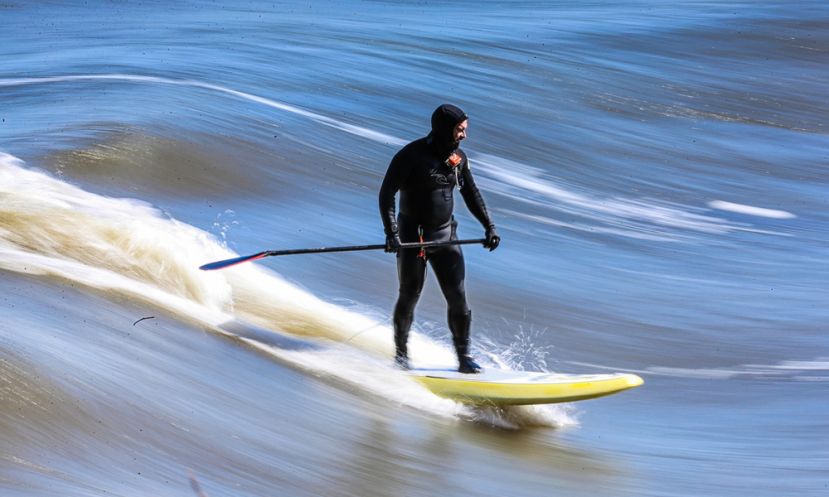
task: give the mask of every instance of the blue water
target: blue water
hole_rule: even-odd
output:
[[[829,405],[828,176],[829,10],[824,2],[333,2],[7,3],[0,6],[0,280],[2,291],[0,378],[0,489],[7,495],[192,495],[190,472],[207,495],[770,495],[823,495],[829,483]],[[429,113],[443,101],[461,106],[470,116],[469,138],[463,145],[503,240],[496,252],[465,248],[475,353],[488,366],[575,372],[634,371],[646,380],[644,387],[604,400],[508,412],[481,412],[432,397],[391,369],[389,315],[397,294],[394,258],[378,252],[273,258],[218,274],[195,269],[211,260],[268,249],[382,243],[376,194],[389,160],[400,146],[427,133]],[[443,298],[431,279],[417,309],[414,360],[451,360]],[[270,331],[311,340],[323,350],[299,351],[260,340]],[[477,239],[483,232],[459,201],[460,236]],[[228,321],[245,322],[261,331],[255,340],[227,337]]]

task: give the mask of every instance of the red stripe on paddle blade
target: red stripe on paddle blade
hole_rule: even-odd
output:
[[[214,270],[226,268],[235,265],[263,258],[269,255],[267,251],[266,251],[252,255],[239,257],[210,263],[200,266],[199,269],[207,271],[208,270]]]

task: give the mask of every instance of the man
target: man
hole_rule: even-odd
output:
[[[424,249],[400,249],[401,243],[457,240],[456,232],[457,224],[453,216],[454,200],[454,187],[458,187],[469,210],[486,230],[485,246],[491,251],[498,247],[500,239],[472,176],[466,155],[459,147],[460,141],[466,138],[468,117],[460,108],[445,103],[435,110],[431,119],[432,128],[428,136],[409,143],[394,156],[387,171],[379,193],[379,205],[386,236],[386,252],[397,252],[399,292],[393,318],[396,351],[395,362],[401,369],[408,369],[407,339],[413,319],[414,309],[424,284],[427,260],[432,266],[448,306],[448,321],[459,362],[459,373],[479,373],[482,369],[469,355],[471,312],[467,305],[464,287],[464,261],[460,245]],[[400,191],[399,216],[395,215],[395,194]]]

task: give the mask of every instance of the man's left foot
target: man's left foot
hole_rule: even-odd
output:
[[[476,374],[481,372],[482,369],[470,356],[466,355],[459,358],[459,365],[458,372],[465,374]]]
[[[396,355],[394,361],[395,368],[406,371],[410,369],[409,361],[407,356],[403,355]]]

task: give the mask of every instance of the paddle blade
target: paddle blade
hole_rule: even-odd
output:
[[[226,268],[234,265],[259,259],[268,256],[268,252],[264,251],[256,254],[218,261],[206,264],[199,267],[199,269],[207,271],[208,270],[214,270]]]

